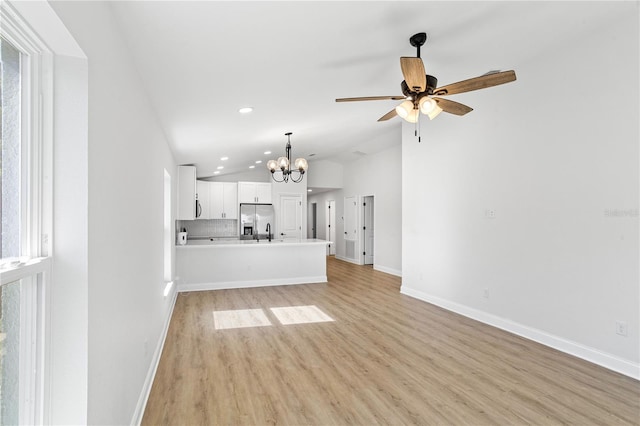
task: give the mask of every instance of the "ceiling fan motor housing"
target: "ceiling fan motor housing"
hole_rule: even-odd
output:
[[[405,80],[402,81],[401,86],[402,93],[407,97],[411,96],[413,99],[418,97],[414,95],[418,95],[422,93],[428,95],[432,95],[437,86],[437,78],[430,75],[426,75],[427,89],[421,93],[417,93],[410,90]]]

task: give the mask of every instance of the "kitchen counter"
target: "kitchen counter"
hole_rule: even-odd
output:
[[[266,286],[327,282],[326,269],[326,247],[331,241],[314,239],[294,240],[274,240],[270,242],[266,239],[256,240],[225,240],[196,239],[188,241],[186,245],[176,245],[176,272],[179,291],[195,291]]]
[[[178,245],[177,248],[198,248],[217,245],[222,245],[226,246],[239,245],[243,246],[250,245],[252,246],[276,244],[289,245],[297,245],[320,244],[325,246],[330,243],[330,241],[315,239],[287,240],[277,239],[272,239],[270,242],[268,239],[252,240],[241,240],[237,239],[233,240],[229,239],[220,240],[216,239],[197,239],[195,240],[188,240],[186,245]]]

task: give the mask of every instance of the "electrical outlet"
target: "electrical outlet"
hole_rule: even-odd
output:
[[[627,323],[622,321],[616,321],[615,324],[616,330],[616,334],[627,337],[628,333]]]
[[[483,297],[487,299],[489,298],[489,288],[484,288],[483,291]]]
[[[485,218],[491,219],[495,219],[496,215],[496,211],[493,209],[485,209]]]

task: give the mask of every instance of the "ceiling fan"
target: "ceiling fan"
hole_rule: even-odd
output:
[[[461,81],[437,88],[437,79],[433,76],[426,74],[423,62],[420,56],[420,48],[426,41],[427,37],[426,33],[417,33],[409,39],[411,45],[417,48],[417,57],[400,57],[400,63],[404,80],[401,84],[402,96],[382,96],[339,98],[335,102],[367,101],[372,100],[404,100],[398,106],[378,119],[378,121],[386,121],[397,115],[409,122],[416,123],[421,112],[431,119],[435,118],[441,111],[461,116],[470,113],[473,109],[463,104],[440,97],[492,87],[516,80],[515,71],[492,71],[481,76]]]

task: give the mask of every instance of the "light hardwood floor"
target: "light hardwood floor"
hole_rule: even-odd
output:
[[[328,283],[188,293],[179,293],[162,356],[143,419],[143,425],[364,425],[387,424],[481,425],[560,424],[594,425],[640,424],[640,382],[508,333],[400,294],[400,279],[365,266],[358,266],[328,257]],[[335,321],[283,325],[269,308],[313,305]],[[224,311],[233,311],[227,319],[262,321],[266,326],[219,329]],[[313,319],[312,312],[288,318]]]

